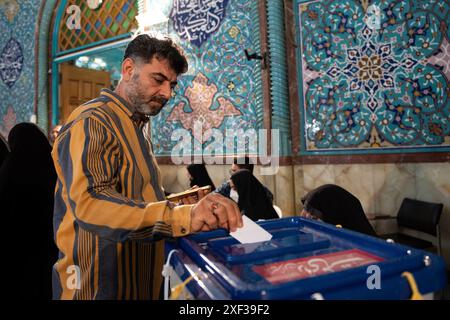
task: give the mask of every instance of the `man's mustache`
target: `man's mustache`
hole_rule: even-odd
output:
[[[152,97],[148,102],[148,103],[153,102],[157,102],[161,104],[163,107],[167,102],[169,100],[162,97]]]

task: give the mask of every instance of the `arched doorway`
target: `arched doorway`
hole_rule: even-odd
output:
[[[49,127],[53,127],[59,123],[63,122],[74,108],[85,102],[95,98],[103,87],[114,88],[120,77],[120,66],[125,46],[130,40],[137,27],[138,1],[133,0],[105,1],[61,0],[54,2],[51,29],[51,35],[49,39],[49,90],[50,94],[48,110],[49,120]]]

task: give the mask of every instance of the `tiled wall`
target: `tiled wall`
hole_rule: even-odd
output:
[[[0,43],[0,64],[2,65],[0,83],[0,134],[6,137],[10,129],[17,123],[30,120],[34,110],[35,86],[34,88],[35,44],[35,27],[39,9],[41,2],[39,1],[10,0],[0,2],[0,28],[1,32]]]
[[[448,85],[450,78],[450,63],[449,2],[440,0],[412,1],[373,0],[369,1],[342,0],[328,1],[313,1],[297,0],[295,5],[297,24],[296,28],[298,47],[297,53],[300,99],[302,154],[350,154],[356,152],[370,153],[423,151],[427,150],[450,151],[450,101],[448,97]]]
[[[442,249],[442,253],[450,270],[450,163],[409,163],[403,164],[363,164],[341,165],[307,165],[295,167],[295,197],[297,213],[301,208],[300,198],[309,191],[322,184],[331,183],[337,184],[345,188],[355,195],[360,200],[365,211],[369,218],[387,215],[396,217],[401,203],[404,197],[409,197],[415,199],[431,202],[443,203],[444,209],[440,222]],[[395,232],[396,228],[395,220],[379,223],[377,232],[382,233]]]
[[[222,0],[216,2],[193,2],[177,1],[177,6],[170,5],[160,13],[168,18],[167,22],[154,26],[152,30],[167,33],[183,47],[189,63],[189,71],[179,79],[176,93],[159,115],[152,119],[152,133],[155,155],[170,155],[173,148],[179,140],[171,141],[172,133],[178,129],[186,130],[184,136],[191,139],[191,152],[198,154],[217,140],[211,136],[211,130],[218,130],[226,137],[226,129],[239,130],[260,129],[262,125],[261,60],[247,60],[244,50],[248,50],[249,54],[261,54],[259,42],[259,23],[257,9],[257,2],[241,0]],[[226,154],[228,150],[235,151],[234,146],[222,148],[222,154]],[[204,135],[194,129],[196,120]],[[206,19],[206,14],[210,15],[213,19]],[[198,6],[203,6],[201,11]]]
[[[39,37],[38,80],[38,90],[37,94],[38,112],[37,121],[39,126],[46,130],[50,131],[49,125],[49,108],[50,110],[49,101],[48,78],[50,75],[48,61],[49,35],[51,32],[50,28],[53,11],[57,0],[47,0],[43,9],[39,29]]]
[[[307,165],[295,167],[295,179],[301,183],[296,183],[296,199],[316,187],[328,183],[337,184],[347,189],[360,199],[366,213],[370,216],[390,215],[395,216],[403,198],[408,197],[434,202],[443,202],[450,214],[450,163],[445,163],[419,164],[363,164],[341,165]],[[297,207],[301,205],[297,202]]]

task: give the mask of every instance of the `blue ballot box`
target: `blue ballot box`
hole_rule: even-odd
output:
[[[430,253],[379,239],[321,222],[297,217],[261,221],[257,223],[274,236],[271,240],[257,243],[241,244],[222,229],[195,234],[166,243],[166,257],[170,272],[165,271],[170,277],[171,287],[183,292],[178,298],[185,299],[377,299],[409,299],[420,294],[428,297],[444,287],[446,283],[446,271],[443,259]]]

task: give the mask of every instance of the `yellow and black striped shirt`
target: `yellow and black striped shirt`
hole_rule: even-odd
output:
[[[78,107],[69,117],[55,143],[52,154],[58,177],[55,193],[54,224],[55,240],[60,252],[58,262],[54,265],[53,294],[55,299],[154,299],[158,297],[163,259],[163,241],[156,241],[167,236],[181,236],[190,233],[190,213],[192,206],[173,207],[165,199],[161,184],[160,173],[153,155],[149,137],[144,137],[142,131],[143,127],[132,120],[132,113],[126,101],[111,91],[104,89],[98,98]]]

